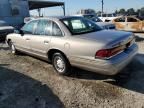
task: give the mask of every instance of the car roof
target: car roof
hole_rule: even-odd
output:
[[[78,18],[80,16],[51,16],[49,17],[44,17],[36,18],[37,20],[40,19],[45,19],[56,20],[60,20],[70,18]]]
[[[78,15],[94,15],[97,16],[95,14],[75,14]]]
[[[115,19],[124,17],[128,18],[126,17],[133,18],[140,20],[140,19],[134,16],[119,16],[116,18]]]

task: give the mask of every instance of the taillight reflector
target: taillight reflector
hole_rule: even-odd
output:
[[[107,49],[100,50],[96,52],[96,58],[108,58],[113,56],[117,54],[123,50],[123,48],[118,47],[120,48]]]
[[[95,57],[98,58],[103,58],[101,59],[109,58],[116,55],[117,54],[131,46],[131,45],[133,41],[132,39],[131,41],[126,44],[115,48],[109,49],[104,49],[97,51]]]

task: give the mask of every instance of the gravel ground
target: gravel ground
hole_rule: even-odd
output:
[[[134,59],[119,75],[115,76],[105,76],[99,75],[95,73],[90,72],[74,68],[71,76],[67,77],[57,75],[54,71],[51,65],[44,61],[22,54],[18,55],[12,55],[9,51],[8,47],[4,44],[0,43],[0,103],[0,108],[64,108],[62,107],[69,108],[144,108],[144,54],[143,56],[144,50],[144,34],[136,34],[136,41],[139,46],[139,53]]]

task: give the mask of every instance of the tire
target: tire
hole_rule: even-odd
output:
[[[6,36],[2,35],[0,37],[0,42],[5,42]]]
[[[53,55],[52,62],[53,66],[56,72],[61,75],[69,75],[71,71],[71,67],[69,61],[65,58],[67,57],[65,57],[60,53],[56,53]]]
[[[11,53],[13,54],[17,54],[17,51],[14,44],[13,45],[12,41],[10,41],[8,42],[10,49]]]

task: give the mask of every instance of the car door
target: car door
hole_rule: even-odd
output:
[[[124,17],[120,17],[115,19],[114,18],[113,22],[116,26],[116,29],[119,30],[126,30],[126,18]]]
[[[127,31],[141,31],[142,29],[142,23],[139,19],[132,17],[127,17],[127,29],[126,27]]]
[[[39,56],[42,57],[46,58],[47,57],[47,53],[49,49],[50,45],[50,43],[52,36],[51,37],[52,33],[52,22],[49,20],[42,19],[38,21],[38,24],[34,31],[34,35],[30,38],[30,44],[32,51],[34,54]]]
[[[33,21],[32,21],[24,25],[21,30],[23,32],[19,34],[16,34],[16,38],[14,39],[16,39],[16,43],[15,43],[17,48],[24,51],[29,52],[31,51],[30,44],[30,38],[33,34],[33,31],[36,25],[37,25],[37,21],[35,20]]]
[[[64,33],[61,28],[58,24],[59,23],[57,23],[53,21],[52,24],[52,35],[51,44],[51,48],[60,50],[64,52],[68,52],[67,49],[68,47],[69,49],[67,41],[64,35]]]

